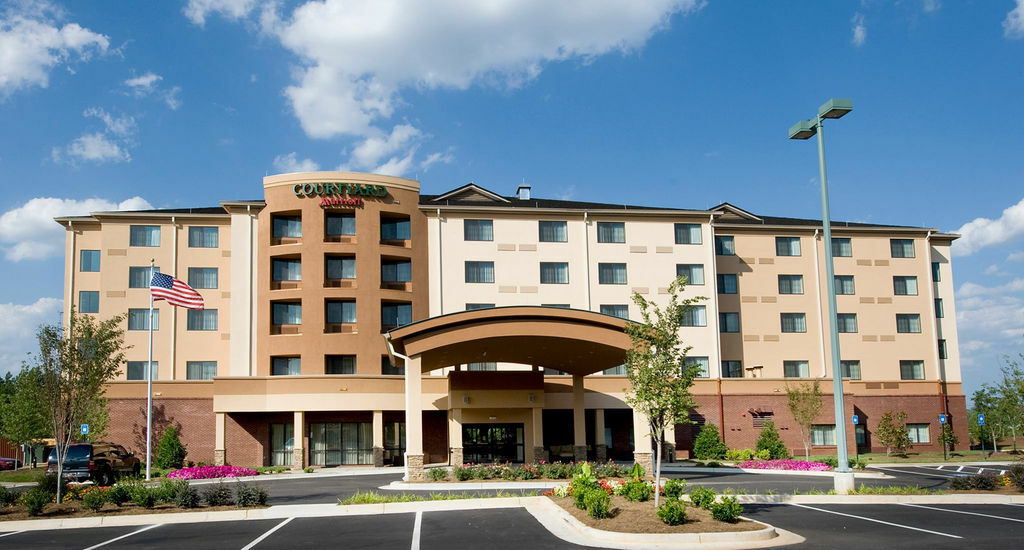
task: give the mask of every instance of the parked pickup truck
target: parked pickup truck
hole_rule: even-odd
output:
[[[138,475],[141,469],[140,460],[132,453],[125,450],[122,446],[110,443],[97,442],[93,443],[72,444],[69,448],[64,464],[63,474],[65,478],[69,478],[79,481],[92,480],[98,485],[112,485],[119,476],[126,475]],[[57,471],[56,449],[50,453],[47,463],[47,473],[56,475]]]

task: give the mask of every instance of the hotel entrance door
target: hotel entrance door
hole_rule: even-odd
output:
[[[470,463],[515,462],[523,462],[525,458],[524,449],[524,429],[522,423],[463,424],[463,445],[464,461]]]

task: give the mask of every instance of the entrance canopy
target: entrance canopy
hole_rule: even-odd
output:
[[[420,356],[422,372],[460,364],[476,362],[503,362],[542,366],[577,375],[588,375],[623,364],[631,342],[625,331],[627,320],[590,311],[536,306],[509,306],[461,312],[434,317],[392,330],[387,333],[396,351],[409,357]]]

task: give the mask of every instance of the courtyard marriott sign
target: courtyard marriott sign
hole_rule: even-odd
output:
[[[388,191],[385,186],[377,185],[367,185],[355,183],[321,182],[314,183],[300,183],[293,185],[293,193],[299,197],[320,197],[320,207],[348,206],[357,207],[363,206],[363,197],[370,197],[381,199],[387,197]]]

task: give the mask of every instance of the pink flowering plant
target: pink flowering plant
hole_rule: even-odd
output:
[[[236,466],[224,465],[222,466],[201,466],[174,470],[168,474],[168,478],[189,480],[194,479],[210,479],[236,477],[256,476],[260,474],[254,470]]]
[[[766,460],[756,459],[743,462],[738,465],[740,468],[749,469],[783,470],[800,471],[831,471],[832,467],[822,463],[790,459],[784,459]]]

